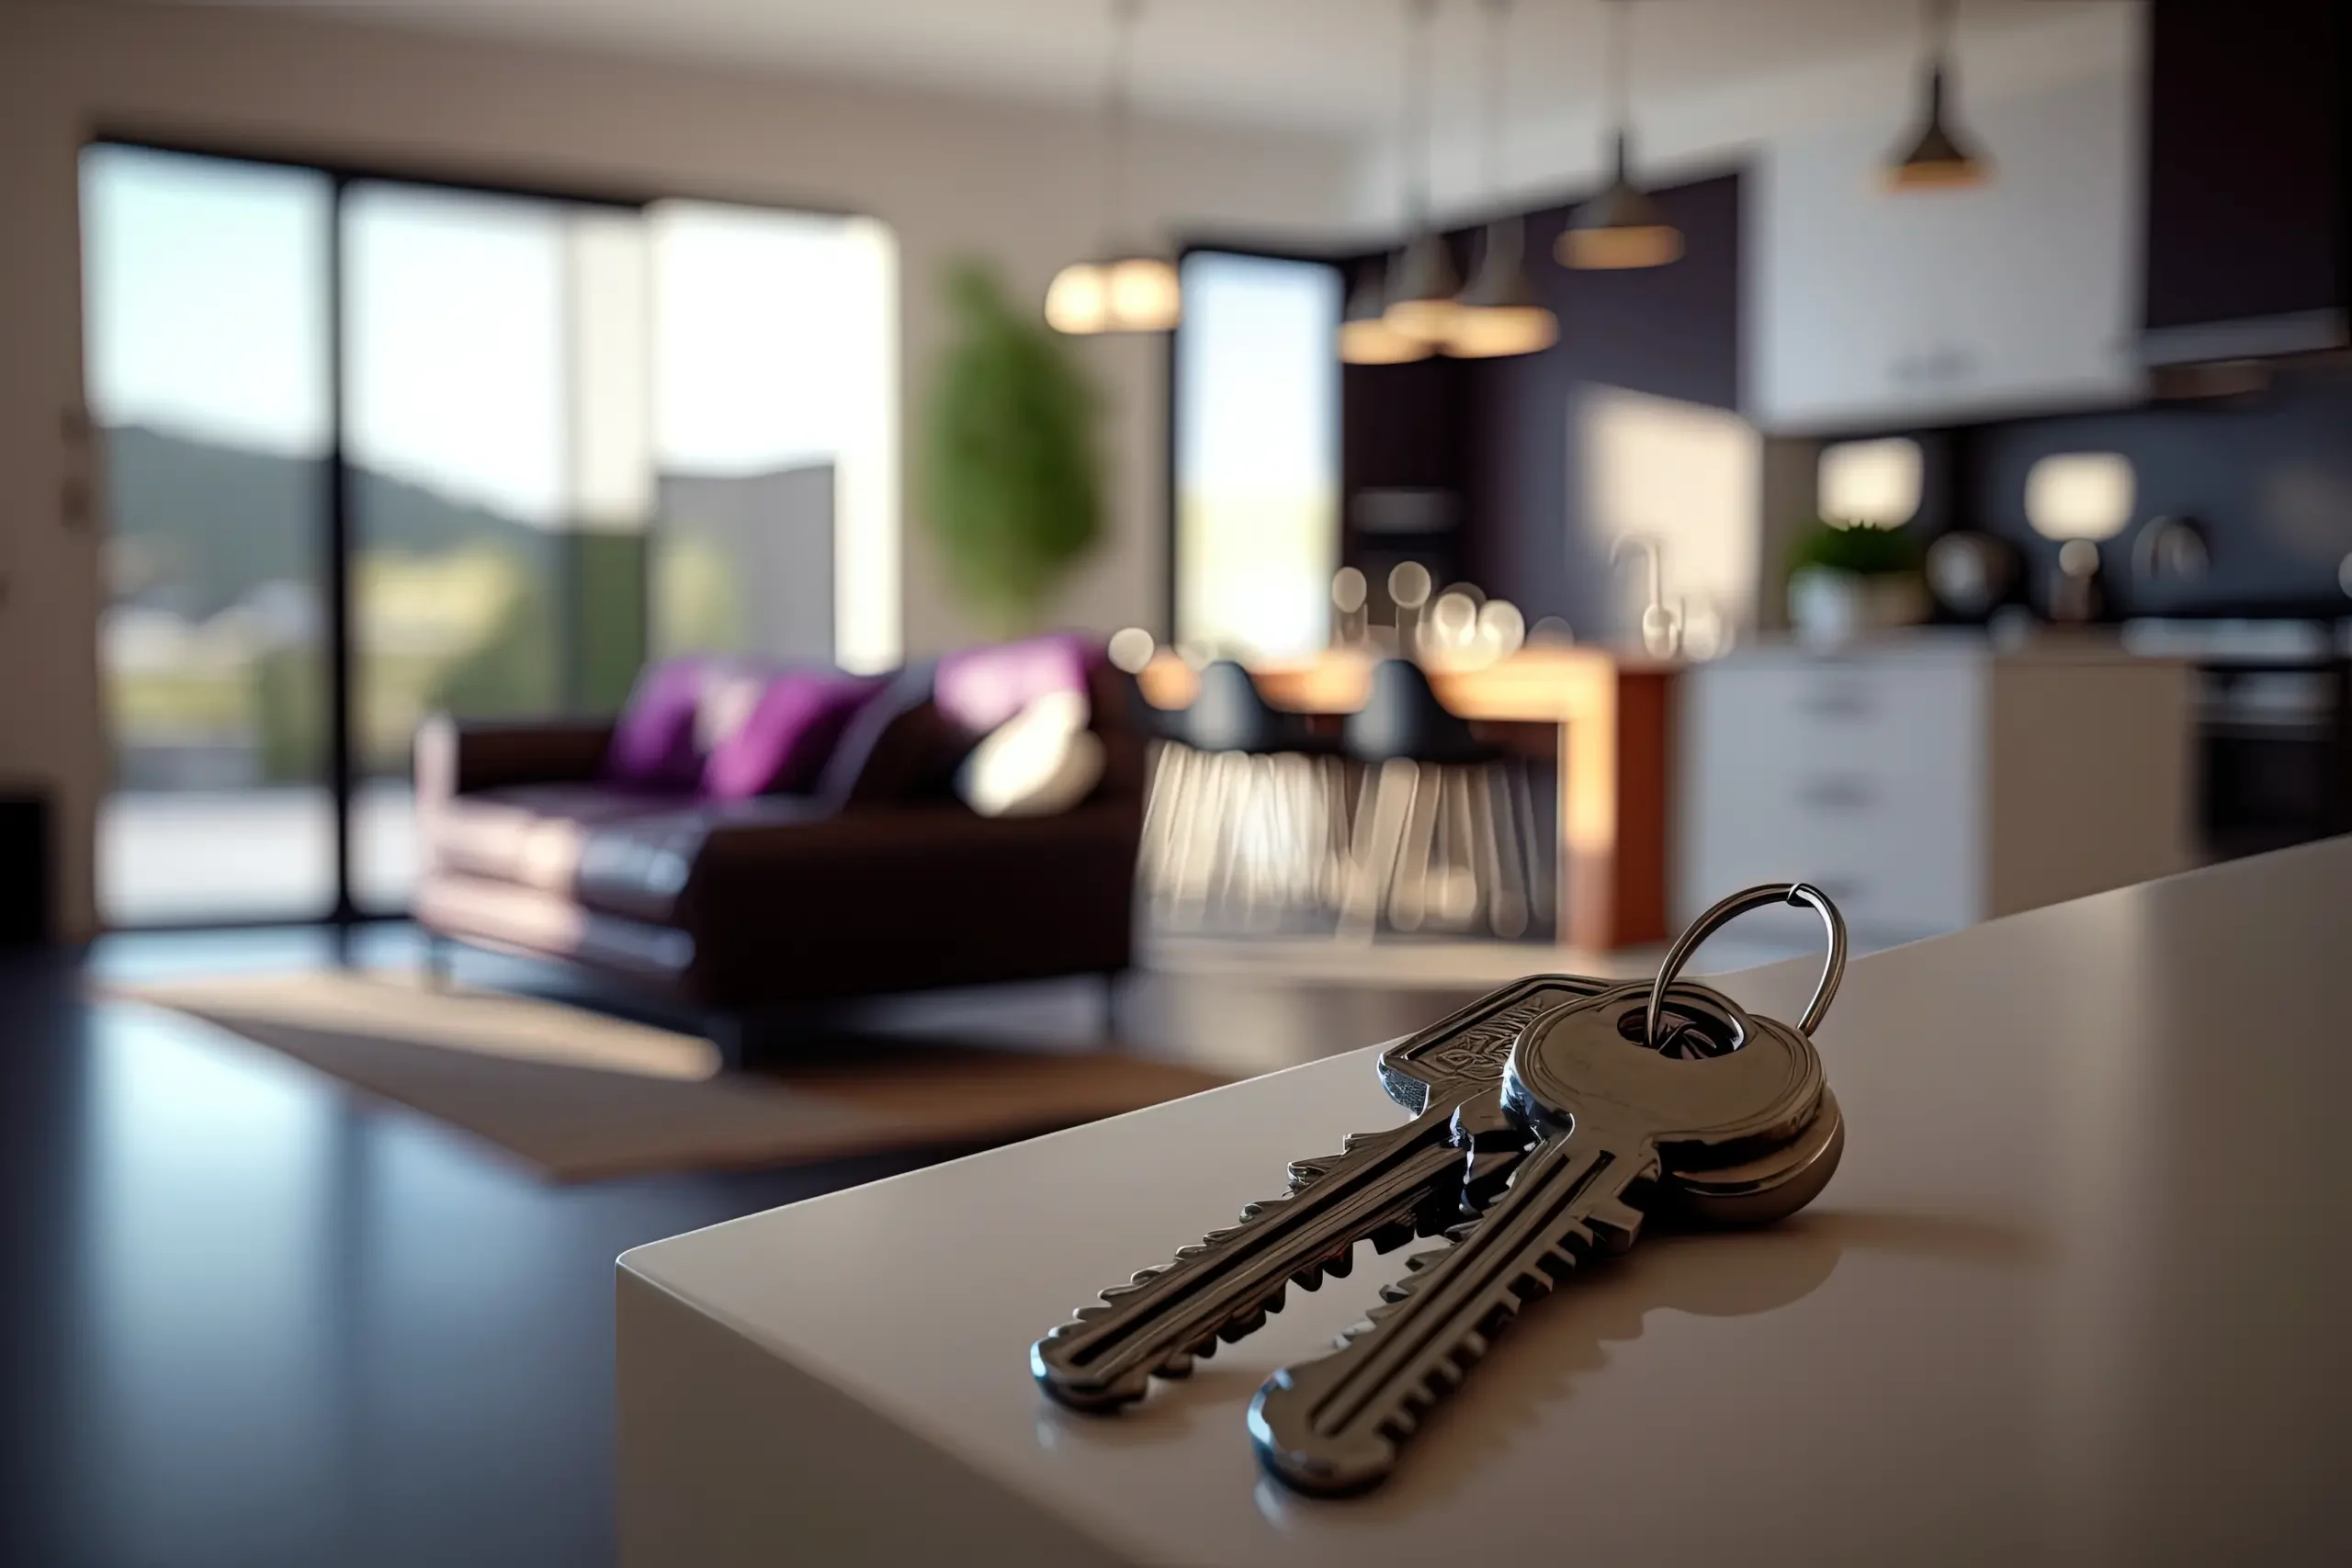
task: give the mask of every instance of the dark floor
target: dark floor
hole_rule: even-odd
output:
[[[592,1565],[610,1560],[612,1261],[626,1247],[962,1153],[937,1149],[803,1169],[551,1187],[469,1140],[405,1111],[358,1100],[305,1067],[183,1019],[87,999],[88,978],[411,959],[413,933],[378,927],[344,944],[317,931],[116,938],[94,950],[0,953],[0,1246],[9,1269],[0,1304],[0,1563],[35,1568],[325,1565]],[[1418,1027],[1465,998],[1464,991],[1289,984],[1254,976],[1137,975],[1121,996],[1117,1028],[1127,1045],[1253,1071],[1366,1043]],[[907,1004],[910,1026],[984,1034],[1101,1029],[1101,994],[1082,984]]]

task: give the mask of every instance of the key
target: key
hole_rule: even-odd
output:
[[[1798,885],[1748,890],[1715,906],[1679,941],[1655,982],[1614,987],[1550,1012],[1523,1032],[1511,1049],[1501,1100],[1534,1137],[1502,1193],[1476,1217],[1448,1231],[1448,1245],[1410,1260],[1413,1269],[1333,1355],[1275,1373],[1254,1398],[1248,1423],[1262,1463],[1277,1479],[1300,1491],[1340,1495],[1378,1485],[1429,1409],[1461,1382],[1525,1303],[1544,1296],[1594,1257],[1624,1251],[1638,1239],[1646,1210],[1688,1170],[1697,1205],[1753,1224],[1792,1213],[1825,1185],[1843,1142],[1843,1123],[1809,1038],[1843,970],[1843,922],[1825,895]],[[1800,1027],[1754,1017],[1708,988],[1673,983],[1697,942],[1736,914],[1779,900],[1814,903],[1830,931],[1831,956]]]
[[[1171,1262],[1137,1273],[1032,1346],[1032,1373],[1050,1397],[1076,1410],[1111,1412],[1144,1396],[1152,1376],[1182,1377],[1197,1358],[1248,1334],[1282,1305],[1289,1282],[1313,1290],[1326,1275],[1345,1276],[1355,1243],[1369,1237],[1385,1251],[1457,1224],[1463,1214],[1463,1182],[1472,1168],[1455,1139],[1484,1135],[1491,1147],[1498,1122],[1498,1084],[1513,1042],[1525,1027],[1548,1010],[1603,991],[1606,981],[1542,975],[1503,987],[1381,1054],[1378,1066],[1384,1089],[1414,1118],[1398,1128],[1351,1136],[1339,1155],[1293,1164],[1287,1196],[1248,1207],[1238,1224],[1180,1251]],[[1456,1127],[1457,1115],[1483,1096],[1494,1109],[1473,1111],[1468,1132]]]

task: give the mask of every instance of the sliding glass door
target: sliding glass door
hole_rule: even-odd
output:
[[[99,143],[83,160],[88,394],[108,457],[110,600],[99,632],[116,778],[100,817],[101,915],[111,925],[398,912],[420,865],[410,773],[416,727],[430,713],[479,720],[617,709],[650,648],[881,667],[898,656],[895,250],[888,230],[872,220],[689,202],[594,202]]]
[[[113,740],[113,787],[99,809],[96,846],[100,907],[109,923],[322,917],[336,908],[335,814],[331,761],[328,548],[334,436],[330,275],[334,190],[328,176],[312,171],[97,145],[83,160],[87,395],[105,460],[110,513],[97,648],[107,719]]]
[[[409,754],[419,723],[436,711],[465,721],[615,707],[643,652],[643,536],[650,489],[643,219],[637,212],[368,180],[350,185],[342,205],[344,431],[349,485],[355,899],[366,910],[404,906],[417,874]]]

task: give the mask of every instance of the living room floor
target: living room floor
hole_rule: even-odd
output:
[[[366,1100],[290,1059],[180,1016],[94,998],[93,982],[251,970],[413,964],[421,943],[404,925],[118,936],[91,948],[0,953],[0,1236],[11,1274],[0,1302],[0,1561],[77,1568],[290,1564],[583,1565],[611,1557],[612,1260],[631,1246],[969,1152],[940,1147],[792,1169],[553,1185],[462,1134],[405,1110]],[[1363,1045],[1417,1028],[1487,987],[1419,974],[1392,984],[1210,966],[1138,972],[1123,986],[1114,1019],[1122,1044],[1246,1074]],[[933,1034],[1102,1033],[1099,981],[886,1002],[871,1016]],[[468,953],[464,977],[496,985],[501,961]]]

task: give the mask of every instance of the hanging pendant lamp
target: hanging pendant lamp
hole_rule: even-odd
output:
[[[1900,154],[1890,159],[1885,180],[1892,190],[1966,188],[1985,183],[1990,177],[1990,164],[1980,155],[1968,150],[1963,138],[1954,136],[1945,118],[1945,99],[1953,14],[1953,0],[1927,0],[1928,58],[1923,122],[1917,132],[1905,139]]]
[[[1132,36],[1142,0],[1111,0],[1112,36],[1104,99],[1104,221],[1113,243],[1105,246],[1107,259],[1081,261],[1066,265],[1054,278],[1044,301],[1047,324],[1069,334],[1172,331],[1181,318],[1181,289],[1176,266],[1165,258],[1119,244],[1125,211],[1130,132],[1129,75]]]
[[[1430,343],[1397,331],[1384,319],[1386,301],[1384,263],[1368,263],[1349,297],[1339,333],[1339,353],[1343,363],[1358,365],[1385,365],[1411,362],[1430,356],[1433,350]]]
[[[1613,178],[1608,188],[1578,209],[1555,248],[1562,264],[1580,269],[1630,269],[1668,265],[1683,254],[1683,237],[1656,201],[1633,182],[1631,175],[1627,106],[1629,0],[1608,0],[1608,54],[1604,85],[1613,141]]]
[[[1542,300],[1523,267],[1524,220],[1512,218],[1495,221],[1485,231],[1479,268],[1459,299],[1462,308],[1446,346],[1452,355],[1467,358],[1509,356],[1541,352],[1558,339],[1558,318]]]
[[[1524,269],[1524,222],[1513,216],[1491,222],[1485,231],[1478,265],[1470,283],[1459,298],[1460,310],[1446,345],[1449,353],[1458,357],[1499,357],[1539,352],[1557,340],[1557,318],[1544,304]],[[1487,73],[1484,171],[1490,197],[1500,188],[1500,148],[1508,73],[1507,32],[1510,0],[1486,0]]]
[[[1436,0],[1407,0],[1406,130],[1401,155],[1419,159],[1408,193],[1408,217],[1412,225],[1411,237],[1391,269],[1385,320],[1393,330],[1435,347],[1448,343],[1461,309],[1456,299],[1462,285],[1443,236],[1432,227],[1430,213],[1430,166],[1432,158],[1429,71]]]

